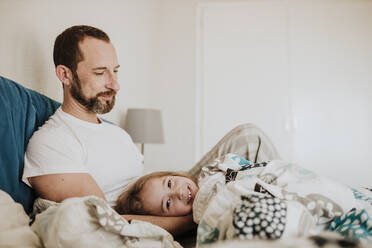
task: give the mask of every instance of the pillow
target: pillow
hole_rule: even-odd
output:
[[[33,203],[35,199],[35,194],[33,190],[21,181],[24,164],[24,155],[28,142],[34,131],[46,121],[56,110],[61,104],[35,91],[28,89],[13,81],[0,76],[0,159],[0,189],[6,192],[16,201],[22,204],[27,213],[31,212]]]
[[[30,227],[29,224],[30,219],[26,214],[23,208],[19,203],[15,203],[8,194],[0,190],[0,247],[42,247],[40,239],[33,231]]]

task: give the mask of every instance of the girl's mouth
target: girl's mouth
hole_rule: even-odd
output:
[[[190,203],[192,199],[192,192],[189,186],[187,187],[188,191],[188,196],[187,203]]]

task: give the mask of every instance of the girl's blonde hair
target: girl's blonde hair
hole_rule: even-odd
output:
[[[147,181],[154,178],[158,178],[166,176],[179,176],[188,178],[192,180],[197,184],[197,180],[186,173],[182,172],[166,171],[161,171],[159,172],[154,172],[141,177],[138,179],[123,192],[118,198],[114,207],[115,211],[121,214],[131,214],[148,215],[149,213],[144,210],[143,204],[139,196],[140,192],[142,191],[143,187]]]

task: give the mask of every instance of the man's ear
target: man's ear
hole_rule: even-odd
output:
[[[73,80],[72,71],[67,67],[63,65],[59,65],[55,68],[56,74],[59,79],[63,84],[65,86],[70,86]]]

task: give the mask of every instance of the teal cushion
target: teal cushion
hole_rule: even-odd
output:
[[[24,155],[27,144],[34,131],[46,121],[56,110],[61,104],[35,91],[28,89],[13,81],[0,76],[0,168],[0,189],[10,194],[14,200],[22,204],[26,212],[30,213],[35,198],[35,194],[33,190],[21,181],[24,164]]]

